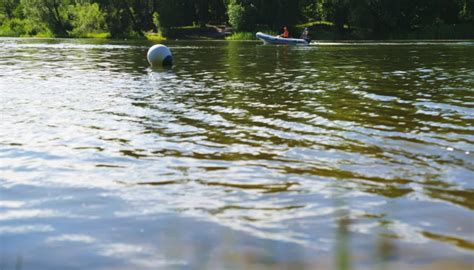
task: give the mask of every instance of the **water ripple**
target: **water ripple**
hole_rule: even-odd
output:
[[[186,265],[186,261],[155,257],[159,252],[149,242],[138,245],[117,239],[102,241],[111,235],[100,229],[102,221],[134,241],[139,241],[133,223],[153,231],[154,221],[168,214],[173,218],[191,218],[180,228],[186,232],[194,226],[224,228],[259,241],[273,241],[329,253],[338,239],[337,232],[346,225],[357,241],[353,245],[356,251],[374,247],[373,234],[395,240],[402,247],[423,245],[424,258],[451,257],[464,259],[464,251],[473,249],[472,229],[474,152],[473,119],[474,65],[465,59],[474,53],[471,45],[417,43],[415,47],[397,44],[325,44],[319,47],[301,48],[257,45],[253,43],[224,42],[168,43],[176,55],[173,69],[155,70],[149,68],[144,56],[150,44],[137,42],[0,39],[0,192],[1,234],[37,235],[41,240],[36,245],[62,246],[80,243],[94,246],[96,256],[111,257],[122,254],[142,267],[147,259],[166,265]],[[441,252],[439,242],[451,248],[448,255]],[[165,221],[157,231],[174,230]],[[93,234],[82,228],[82,223],[88,223]],[[212,244],[222,242],[208,235]],[[441,215],[446,217],[446,223],[436,219]]]

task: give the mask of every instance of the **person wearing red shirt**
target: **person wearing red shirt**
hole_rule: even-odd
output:
[[[289,38],[289,32],[286,26],[283,28],[284,32],[280,35],[278,35],[278,37],[285,38]]]

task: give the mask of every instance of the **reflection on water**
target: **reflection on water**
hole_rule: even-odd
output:
[[[170,268],[199,269],[245,268],[262,269],[282,268],[391,269],[426,267],[469,269],[474,260],[474,238],[473,131],[474,47],[471,43],[415,44],[327,44],[309,47],[263,46],[256,43],[222,42],[169,42],[177,62],[172,69],[156,70],[149,69],[145,56],[150,43],[74,40],[0,39],[0,250],[0,269],[81,269],[85,268],[142,269]]]

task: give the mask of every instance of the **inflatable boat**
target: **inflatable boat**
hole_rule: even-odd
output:
[[[309,45],[309,42],[303,39],[287,38],[283,38],[277,37],[259,32],[256,35],[257,38],[261,40],[266,44],[277,44],[296,45],[301,45],[305,46]]]

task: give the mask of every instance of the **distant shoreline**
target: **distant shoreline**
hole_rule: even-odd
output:
[[[316,40],[311,41],[311,44],[320,45],[342,45],[346,44],[349,45],[353,44],[368,45],[404,45],[408,44],[419,45],[458,43],[472,43],[474,46],[474,39],[405,39],[407,40],[399,39],[383,39],[359,40],[355,39],[351,40],[341,39],[335,39],[331,40],[327,39]],[[258,42],[261,40],[255,39],[215,39],[207,37],[199,38],[200,37],[190,38],[169,38],[157,40],[142,38],[105,38],[83,37],[33,37],[35,36],[28,37],[4,36],[0,36],[0,39],[35,39],[39,40],[44,39],[60,39],[71,40],[76,39],[89,40],[132,41],[165,42],[188,41],[215,41],[238,42]]]
[[[252,32],[235,31],[231,28],[221,25],[207,25],[205,26],[197,26],[175,27],[166,30],[166,34],[161,33],[145,32],[140,35],[117,37],[111,37],[110,33],[106,32],[98,33],[87,33],[81,36],[68,36],[64,37],[44,36],[0,36],[1,37],[24,38],[73,38],[96,39],[123,40],[146,40],[158,42],[169,40],[218,40],[241,41],[253,41],[258,40],[255,36],[256,32],[261,32],[272,35],[277,35],[277,32],[267,29],[258,29]],[[460,38],[446,36],[441,33],[439,34],[440,38],[433,37],[422,31],[418,32],[414,32],[400,33],[392,38],[372,38],[366,39],[360,38],[349,32],[341,35],[330,30],[331,29],[321,28],[319,24],[316,28],[310,28],[310,35],[315,43],[319,42],[324,43],[328,42],[349,43],[355,42],[360,43],[369,43],[385,41],[389,42],[400,43],[411,41],[438,42],[442,43],[445,42],[468,41],[474,40],[474,37]],[[299,37],[299,33],[302,32],[304,25],[294,26],[289,36],[295,37]]]

